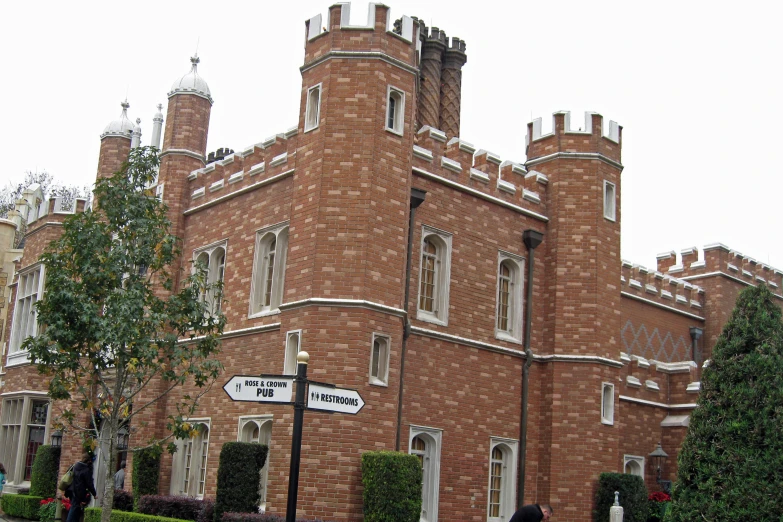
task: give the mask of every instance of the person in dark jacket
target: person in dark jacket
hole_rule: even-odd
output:
[[[71,508],[69,511],[66,522],[79,522],[83,513],[85,506],[90,502],[90,493],[94,498],[96,495],[93,479],[93,473],[92,458],[89,453],[85,452],[81,461],[75,464],[73,470],[73,481],[70,487],[71,491]]]
[[[509,522],[537,522],[549,520],[553,513],[553,510],[551,506],[547,504],[533,504],[529,505],[526,505],[515,512]]]

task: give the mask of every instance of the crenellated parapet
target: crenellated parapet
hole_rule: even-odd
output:
[[[660,272],[680,278],[689,278],[720,273],[748,284],[767,284],[775,294],[783,295],[783,271],[730,248],[720,243],[713,243],[703,247],[701,251],[696,247],[692,247],[681,250],[679,254],[674,250],[658,254],[657,259],[657,268]]]
[[[476,191],[509,203],[541,216],[547,216],[545,194],[549,178],[540,172],[527,170],[523,164],[507,160],[502,160],[500,156],[486,149],[477,149],[474,145],[456,137],[448,139],[444,131],[426,126],[418,130],[416,144],[413,148],[413,168],[434,176],[443,182],[460,185],[469,190]]]
[[[689,282],[657,270],[651,270],[643,266],[623,260],[621,272],[621,291],[628,296],[655,303],[670,308],[702,317],[705,304],[705,294],[704,289]]]
[[[351,58],[351,53],[362,52],[374,52],[378,58],[397,62],[401,65],[415,71],[417,64],[418,26],[411,17],[403,16],[397,25],[391,18],[389,7],[381,4],[370,3],[366,22],[355,25],[351,25],[351,3],[339,3],[330,7],[329,12],[325,17],[319,14],[306,21],[306,39],[303,71],[329,58]]]
[[[272,182],[278,178],[291,173],[294,167],[296,155],[298,131],[297,127],[293,127],[286,132],[273,135],[260,142],[238,151],[226,154],[229,149],[221,149],[211,154],[216,159],[202,168],[193,171],[188,175],[190,200],[188,209],[195,208],[232,194],[245,191]]]
[[[594,154],[620,165],[621,161],[621,143],[622,127],[613,121],[607,121],[599,114],[592,112],[586,112],[583,124],[572,123],[570,111],[561,111],[553,113],[552,120],[552,130],[547,133],[543,133],[542,118],[537,118],[528,124],[526,139],[528,167],[559,153],[567,155]]]

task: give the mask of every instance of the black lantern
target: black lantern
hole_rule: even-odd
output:
[[[654,451],[648,455],[656,469],[656,480],[658,484],[660,484],[662,490],[668,494],[671,492],[671,481],[661,479],[663,464],[664,466],[665,461],[669,456],[662,448],[660,443],[658,443]]]
[[[61,447],[62,444],[63,432],[59,429],[52,432],[51,437],[51,445],[54,447]]]
[[[119,428],[117,435],[117,447],[119,451],[126,451],[128,447],[129,432],[126,426],[123,426]]]

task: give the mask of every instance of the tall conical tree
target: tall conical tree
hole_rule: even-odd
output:
[[[675,486],[670,520],[679,522],[704,521],[783,521],[783,326],[780,309],[769,289],[761,285],[747,289],[740,294],[734,310],[715,347],[712,359],[702,376],[702,390],[679,456],[678,482]]]

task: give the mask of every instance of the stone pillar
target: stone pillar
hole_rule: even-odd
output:
[[[465,52],[466,45],[464,41],[454,37],[451,43],[451,47],[446,50],[441,73],[440,111],[439,129],[445,132],[449,138],[460,136],[461,90],[462,67],[468,61]]]

